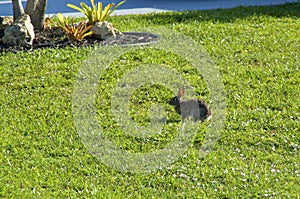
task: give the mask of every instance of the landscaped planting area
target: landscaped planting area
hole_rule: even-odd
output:
[[[7,198],[300,198],[300,192],[300,36],[300,3],[277,6],[238,8],[222,10],[181,12],[159,14],[120,16],[111,18],[112,23],[121,31],[133,31],[145,27],[156,27],[163,26],[191,37],[204,48],[219,68],[226,93],[226,116],[225,127],[213,151],[203,158],[197,157],[196,153],[200,149],[209,121],[201,123],[190,148],[178,161],[166,168],[147,174],[130,173],[114,170],[97,160],[84,146],[75,128],[72,110],[72,96],[75,77],[84,60],[88,59],[94,48],[39,49],[32,52],[2,53],[0,59],[0,197]],[[192,66],[174,55],[154,49],[147,48],[128,53],[114,62],[106,73],[107,79],[101,79],[99,87],[97,112],[100,124],[107,129],[105,133],[118,147],[134,152],[146,152],[161,148],[172,139],[181,123],[180,118],[166,101],[175,95],[169,89],[156,86],[146,86],[133,93],[130,103],[132,119],[142,124],[149,122],[148,109],[153,101],[162,105],[169,111],[167,122],[169,133],[145,140],[129,137],[120,131],[112,119],[100,119],[110,116],[110,91],[116,83],[114,77],[122,76],[122,71],[141,63],[152,64],[164,64],[172,67],[187,77],[199,96],[209,102],[209,92],[204,81],[193,73]]]

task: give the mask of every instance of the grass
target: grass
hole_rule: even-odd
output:
[[[84,146],[75,128],[72,112],[72,95],[75,76],[81,64],[94,49],[70,48],[61,50],[49,49],[17,54],[7,53],[0,56],[0,66],[0,197],[7,198],[157,198],[300,198],[300,193],[300,121],[300,87],[300,75],[299,2],[280,6],[237,8],[226,10],[157,14],[153,15],[112,17],[112,21],[118,29],[125,31],[150,26],[163,26],[190,36],[205,48],[219,68],[221,72],[227,95],[226,123],[221,137],[215,146],[215,150],[204,158],[198,158],[195,154],[199,149],[208,123],[200,124],[192,147],[173,165],[150,174],[138,174],[116,171],[104,165],[90,154]],[[130,101],[131,115],[142,126],[149,121],[148,109],[149,99],[166,107],[169,113],[168,133],[145,140],[125,136],[117,127],[112,119],[100,120],[101,125],[109,127],[105,133],[121,148],[136,152],[141,151],[150,151],[156,148],[163,148],[173,137],[180,122],[179,118],[165,101],[174,95],[170,90],[153,85],[143,87],[133,93]],[[126,63],[114,63],[100,87],[104,91],[97,94],[99,102],[97,108],[99,118],[106,114],[110,117],[109,104],[111,89],[114,85],[114,77],[139,63],[165,63],[179,70],[190,65],[172,55],[165,56],[162,51],[149,50],[139,51],[126,55]],[[179,71],[185,74],[196,88],[197,93],[201,98],[209,99],[209,94],[204,81],[189,73],[191,69]]]

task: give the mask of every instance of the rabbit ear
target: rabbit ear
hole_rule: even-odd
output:
[[[185,92],[184,88],[180,88],[182,89],[179,89],[178,93],[178,97],[182,97],[183,96]]]

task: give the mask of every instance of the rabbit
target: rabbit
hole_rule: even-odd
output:
[[[181,100],[181,98],[185,93],[184,87],[178,90],[178,95],[174,97],[169,101],[169,105],[172,105],[177,113],[181,115],[181,117],[182,121],[183,121],[189,117],[193,118],[195,122],[198,121],[204,121],[205,119],[209,120],[211,116],[211,112],[210,108],[206,102],[202,100],[197,99],[187,100]]]

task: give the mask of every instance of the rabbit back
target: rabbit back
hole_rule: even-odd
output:
[[[179,114],[181,114],[182,120],[184,120],[189,117],[191,117],[195,120],[193,121],[202,121],[206,119],[211,115],[211,111],[210,108],[207,103],[201,100],[186,100],[180,102],[180,105],[175,107],[175,111]]]

